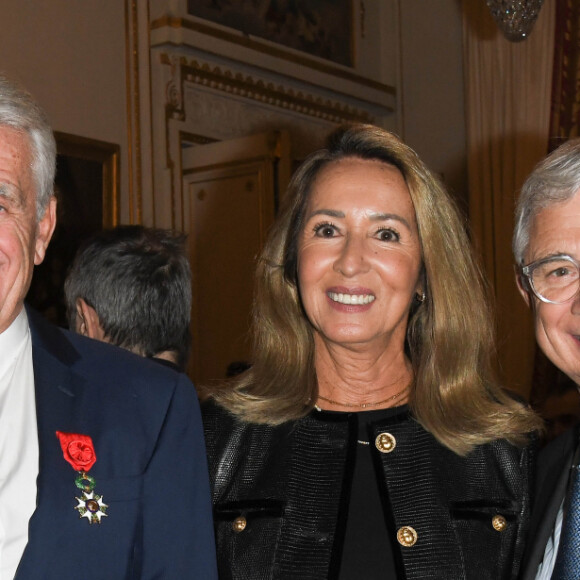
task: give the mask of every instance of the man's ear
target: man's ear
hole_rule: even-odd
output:
[[[81,298],[77,298],[76,303],[76,314],[77,312],[75,328],[76,332],[90,338],[102,341],[107,342],[104,332],[97,314],[94,308],[87,304],[85,300]]]
[[[36,232],[34,264],[39,265],[44,259],[48,245],[53,234],[56,224],[56,198],[52,196],[48,204],[44,214],[38,223]]]
[[[526,287],[523,280],[522,274],[516,269],[515,276],[518,289],[526,304],[530,309],[531,305],[530,291]]]

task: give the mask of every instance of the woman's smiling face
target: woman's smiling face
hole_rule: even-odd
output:
[[[398,169],[381,161],[347,158],[329,164],[322,169],[313,185],[306,208],[303,228],[298,246],[298,280],[301,299],[307,316],[315,330],[324,340],[339,344],[360,345],[404,345],[409,311],[417,292],[421,293],[421,249],[413,204],[403,177]]]

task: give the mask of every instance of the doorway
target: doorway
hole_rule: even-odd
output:
[[[249,333],[255,264],[275,215],[279,198],[286,188],[290,173],[289,137],[286,132],[269,132],[243,138],[190,147],[182,151],[183,201],[185,230],[188,235],[188,248],[192,269],[192,284],[193,302],[191,324],[193,342],[188,373],[196,385],[202,386],[226,377],[227,373],[251,363],[251,345]]]

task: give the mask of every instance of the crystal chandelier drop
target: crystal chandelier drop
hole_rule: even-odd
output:
[[[524,40],[529,34],[536,20],[543,2],[543,0],[485,0],[495,20],[504,36],[510,41],[516,42]]]

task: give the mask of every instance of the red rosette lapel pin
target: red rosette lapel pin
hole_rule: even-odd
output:
[[[78,474],[75,480],[75,486],[83,492],[80,498],[75,496],[78,504],[74,509],[78,510],[81,518],[88,518],[89,524],[100,523],[103,517],[107,517],[107,505],[103,501],[102,497],[94,491],[96,481],[88,472],[97,460],[91,437],[84,434],[64,433],[57,430],[56,434],[60,442],[64,458]]]

